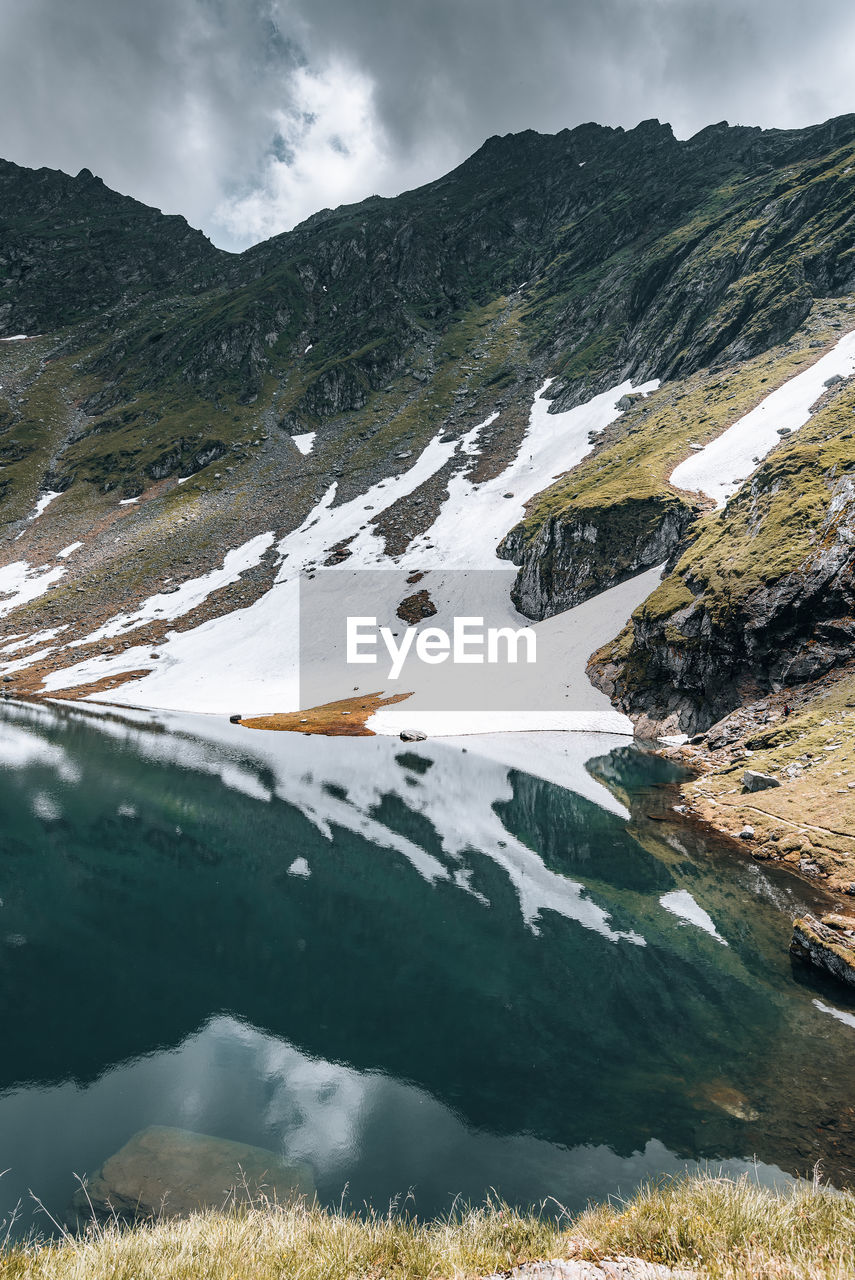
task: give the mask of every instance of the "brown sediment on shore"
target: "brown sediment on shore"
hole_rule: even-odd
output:
[[[328,736],[374,736],[373,731],[367,727],[367,720],[380,709],[407,699],[411,694],[405,693],[386,696],[379,692],[345,699],[290,713],[277,713],[240,719],[239,723],[246,728],[285,731]]]
[[[128,682],[141,679],[151,673],[151,667],[112,674],[90,682],[47,692],[42,686],[41,677],[37,674],[35,679],[18,681],[14,687],[14,697],[28,700],[62,700],[77,701],[111,691]]]

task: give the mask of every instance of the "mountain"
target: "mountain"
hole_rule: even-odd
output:
[[[104,654],[103,632],[121,612],[137,619],[112,651],[108,688],[128,679],[113,651],[168,645],[167,609],[144,602],[206,580],[169,624],[183,633],[266,597],[282,568],[282,539],[323,509],[339,510],[384,482],[402,482],[435,441],[446,460],[422,482],[402,484],[365,519],[392,561],[435,527],[457,475],[480,493],[519,458],[541,384],[553,419],[627,384],[578,456],[569,454],[518,512],[511,503],[498,554],[519,568],[512,601],[529,619],[548,619],[664,563],[667,577],[591,664],[592,677],[617,705],[650,730],[700,732],[747,701],[845,669],[852,656],[853,414],[855,388],[844,365],[798,430],[786,428],[722,508],[702,485],[672,483],[674,470],[823,358],[855,323],[855,115],[787,132],[715,124],[684,142],[656,120],[627,131],[588,124],[550,136],[529,132],[493,138],[452,173],[413,192],[318,213],[295,229],[233,256],[185,224],[109,190],[86,169],[76,176],[0,163],[0,338],[0,362],[0,611],[6,614],[5,683],[36,693],[48,673]],[[328,564],[346,560],[356,527],[322,550]],[[480,423],[477,450],[459,443]]]

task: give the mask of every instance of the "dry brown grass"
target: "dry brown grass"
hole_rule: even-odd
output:
[[[295,732],[331,736],[374,736],[373,731],[366,727],[367,719],[381,708],[402,701],[411,696],[407,693],[385,696],[378,692],[341,700],[290,713],[279,713],[242,719],[239,723],[247,728]]]
[[[571,1220],[554,1202],[544,1205],[542,1213],[521,1213],[496,1200],[478,1209],[464,1208],[443,1220],[424,1222],[400,1213],[356,1215],[309,1205],[231,1207],[177,1221],[159,1221],[126,1228],[119,1223],[94,1227],[83,1236],[11,1247],[0,1253],[1,1280],[244,1280],[431,1280],[483,1276],[535,1259],[631,1256],[696,1270],[699,1280],[851,1280],[855,1273],[855,1196],[807,1182],[781,1193],[762,1189],[749,1176],[736,1180],[705,1175],[647,1186],[625,1203],[600,1205]]]
[[[793,1191],[775,1192],[760,1188],[751,1178],[732,1179],[704,1176],[667,1182],[644,1188],[622,1207],[607,1205],[592,1208],[574,1223],[574,1229],[591,1240],[604,1254],[621,1252],[672,1265],[694,1265],[705,1280],[851,1280],[855,1275],[855,1195],[808,1182],[799,1184]]]

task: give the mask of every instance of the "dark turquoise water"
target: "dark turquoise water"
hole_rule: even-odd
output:
[[[262,1146],[311,1165],[321,1199],[384,1206],[411,1191],[418,1213],[441,1213],[456,1194],[480,1200],[489,1188],[526,1205],[551,1195],[572,1208],[695,1160],[756,1161],[764,1180],[808,1169],[818,1157],[838,1183],[852,1177],[855,1024],[845,995],[792,968],[786,951],[791,919],[809,890],[699,838],[671,812],[673,766],[615,739],[541,735],[526,758],[519,742],[493,747],[494,760],[456,744],[295,738],[180,717],[8,707],[0,715],[0,1166],[0,1220],[22,1201],[21,1231],[32,1225],[31,1189],[58,1220],[66,1213],[78,1174],[91,1174],[138,1130],[159,1123]]]

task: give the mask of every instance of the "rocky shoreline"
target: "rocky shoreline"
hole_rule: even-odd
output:
[[[756,860],[784,863],[833,895],[855,895],[855,675],[850,665],[808,684],[781,690],[739,708],[689,740],[658,746],[662,753],[688,767],[696,777],[681,786],[681,811],[743,845]]]

